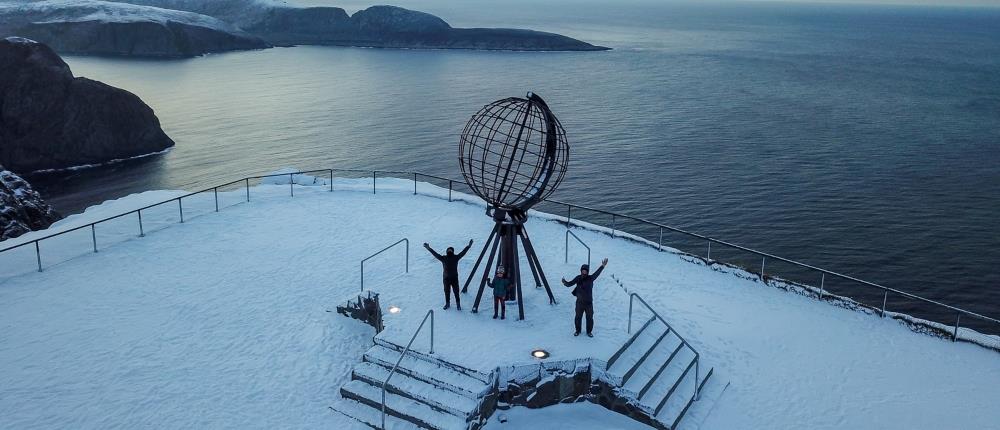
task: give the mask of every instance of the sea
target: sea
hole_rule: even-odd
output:
[[[1000,8],[772,2],[722,2],[550,0],[536,1],[399,1],[393,4],[433,13],[460,27],[519,27],[560,33],[614,49],[606,52],[511,52],[385,49],[304,46],[219,54],[179,61],[66,56],[74,73],[132,91],[150,105],[177,146],[167,153],[101,167],[28,176],[57,210],[70,215],[103,201],[146,190],[202,188],[287,167],[306,169],[340,168],[414,170],[459,179],[458,136],[471,115],[493,100],[535,92],[544,98],[567,130],[571,151],[568,176],[552,198],[639,217],[847,275],[1000,319]],[[953,325],[956,311],[770,259],[764,273],[815,285],[877,307]],[[581,209],[574,216],[659,240],[657,229]],[[710,257],[759,270],[760,256],[715,244]],[[662,243],[702,256],[708,253],[708,242],[667,230]],[[963,315],[961,322],[995,334],[1000,328]],[[339,2],[351,13],[369,4]],[[299,0],[299,4],[320,5],[329,2]],[[541,204],[540,210],[564,210]]]

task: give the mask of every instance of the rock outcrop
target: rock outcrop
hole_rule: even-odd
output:
[[[608,49],[561,35],[531,30],[495,28],[454,28],[438,16],[393,6],[373,6],[350,15],[343,9],[336,7],[296,7],[272,0],[108,0],[128,5],[136,16],[143,15],[142,8],[154,11],[181,11],[226,23],[231,26],[227,31],[236,32],[242,31],[260,38],[273,45],[327,45],[398,48],[470,49],[497,50],[568,51],[587,51]],[[87,0],[88,3],[109,3],[103,1]],[[123,40],[138,40],[136,35]],[[50,4],[58,0],[45,0]]]
[[[45,43],[60,53],[75,54],[157,57],[188,57],[226,51],[269,48],[268,43],[218,19],[195,13],[120,3],[86,0],[46,0],[20,4],[0,4],[0,36],[13,35],[25,37]]]
[[[34,171],[104,163],[112,160],[130,158],[162,151],[175,143],[164,133],[154,112],[134,94],[90,79],[74,77],[68,65],[48,46],[22,38],[0,39],[0,155],[0,163],[13,171],[24,174]]]
[[[31,231],[46,228],[61,218],[24,179],[0,166],[0,241],[16,237]]]

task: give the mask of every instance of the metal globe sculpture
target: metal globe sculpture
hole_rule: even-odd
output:
[[[520,264],[520,249],[522,249],[537,288],[545,288],[551,305],[556,302],[524,225],[530,208],[550,195],[563,180],[568,167],[569,146],[564,129],[542,98],[530,92],[525,98],[507,98],[491,103],[472,116],[462,132],[459,145],[459,157],[462,174],[473,192],[487,202],[487,214],[493,218],[495,225],[462,290],[466,293],[485,256],[489,253],[472,311],[477,313],[487,281],[497,268],[503,267],[510,283],[507,300],[517,300],[520,319],[524,319]]]
[[[471,189],[493,207],[522,212],[548,196],[557,188],[566,174],[569,152],[565,130],[544,101],[537,95],[528,92],[527,98],[506,98],[487,105],[471,118],[461,135],[459,148],[462,173]]]

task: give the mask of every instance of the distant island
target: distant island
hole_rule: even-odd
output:
[[[522,29],[492,28],[454,28],[438,16],[393,6],[373,6],[350,15],[340,7],[295,7],[273,0],[6,0],[0,0],[0,37],[21,36],[44,43],[63,54],[108,55],[172,58],[197,56],[209,53],[297,45],[323,45],[392,48],[461,49],[547,51],[593,51],[610,49],[558,34]]]

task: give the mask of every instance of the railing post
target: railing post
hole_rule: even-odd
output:
[[[373,194],[377,193],[376,192],[376,171],[373,171]]]
[[[179,198],[177,200],[179,208],[180,219],[180,223],[184,223],[184,217],[182,204],[182,200],[183,199]]]
[[[414,190],[413,194],[416,195],[417,193],[417,174],[415,173],[413,173],[413,178]]]
[[[406,244],[405,255],[405,272],[408,273],[409,257],[410,244],[408,238],[405,239]]]
[[[449,190],[448,201],[451,202],[452,200],[452,194],[453,184],[453,180],[449,180]]]
[[[364,292],[364,261],[362,261],[360,265],[361,267],[361,292]]]
[[[36,254],[36,258],[38,270],[38,272],[42,272],[42,266],[40,256],[40,252],[39,243],[37,240],[33,243],[35,244]]]
[[[566,223],[567,229],[569,229],[571,221],[571,210],[572,206],[567,204],[567,219]]]
[[[820,295],[820,299],[823,299],[825,295],[824,291],[825,277],[825,273],[824,271],[821,275]]]
[[[249,202],[250,202],[250,198],[249,181],[249,177],[247,177],[246,179],[245,177],[246,191],[246,201]]]
[[[700,365],[700,354],[696,356],[695,363],[696,371],[694,383],[694,400],[696,401],[700,400],[700,392],[698,388],[699,387]]]
[[[141,213],[141,209],[139,209],[138,211],[137,209],[138,220],[140,233],[139,237],[144,237],[144,232],[142,218]]]
[[[289,184],[290,190],[290,196],[294,197],[294,190],[293,186],[294,182],[293,174],[289,174],[289,178],[290,180]]]
[[[218,194],[218,187],[214,187],[213,189],[214,195],[215,207],[215,211],[218,212],[219,211]]]
[[[766,256],[763,256],[762,258],[761,271],[761,280],[766,282],[765,275],[765,270],[764,272],[765,266]]]
[[[711,248],[712,242],[710,239],[708,242],[708,248],[707,257],[705,257],[709,260],[711,260]]]
[[[93,252],[96,253],[98,252],[96,238],[96,231],[95,224],[91,224],[92,236],[93,248]]]
[[[330,174],[329,191],[332,192],[333,190],[333,178],[334,180],[333,173],[333,169],[330,169]]]
[[[954,330],[953,335],[953,342],[957,341],[957,336],[961,314],[962,313],[958,312],[956,317],[956,321]]]
[[[616,221],[616,215],[614,214],[612,214],[612,234],[611,232],[612,237],[615,237]]]
[[[659,227],[659,231],[658,248],[659,251],[662,251],[662,246],[663,228],[661,227]]]
[[[630,296],[629,307],[628,325],[627,334],[631,334],[632,317],[633,305],[634,298],[634,294],[633,292]]]
[[[568,247],[569,231],[567,228],[565,235],[564,248],[565,246],[565,254],[564,263],[568,263]]]
[[[434,354],[434,314],[433,310],[429,310],[431,319],[431,330],[430,337],[431,341],[430,354]]]
[[[888,290],[884,290],[884,294],[882,307],[881,312],[881,317],[883,318],[885,317],[886,309],[887,298]]]

